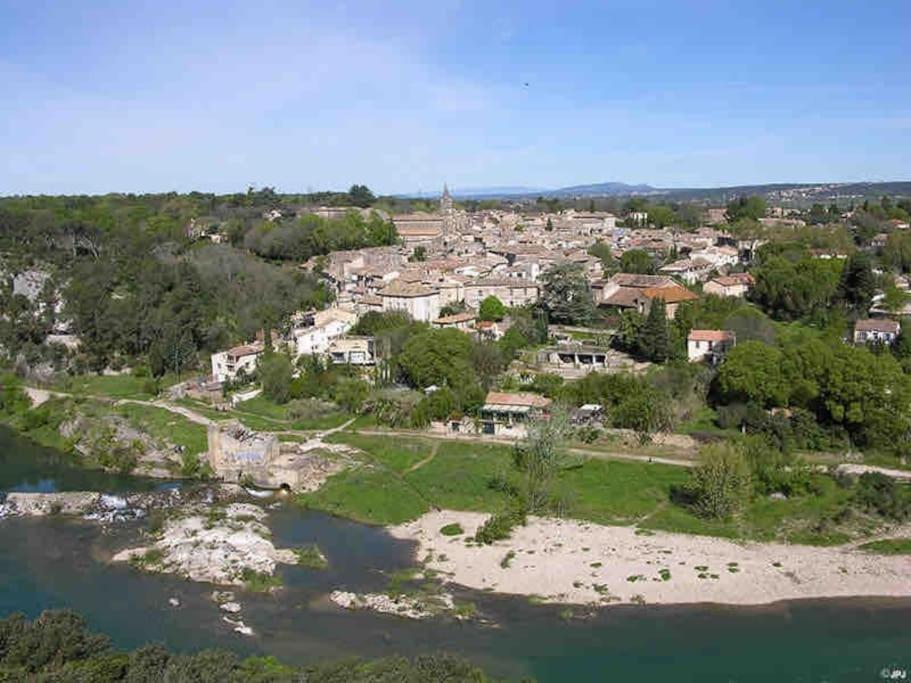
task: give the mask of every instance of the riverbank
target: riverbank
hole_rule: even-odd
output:
[[[527,526],[515,528],[510,539],[487,546],[467,542],[488,515],[469,512],[443,511],[428,513],[417,520],[390,528],[393,537],[417,542],[416,558],[446,580],[473,589],[530,597],[539,601],[572,604],[605,605],[624,603],[663,604],[716,603],[734,605],[759,605],[785,600],[862,596],[911,597],[911,556],[880,556],[849,546],[823,548],[775,543],[744,543],[724,539],[546,518],[530,518]],[[443,534],[442,528],[457,524],[464,532],[455,536]]]

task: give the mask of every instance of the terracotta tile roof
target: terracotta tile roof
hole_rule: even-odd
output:
[[[489,392],[486,397],[485,402],[486,405],[500,405],[544,408],[551,404],[551,400],[537,394],[523,392],[513,393]]]
[[[856,321],[854,329],[855,331],[887,333],[894,334],[899,334],[900,326],[897,321],[886,319],[865,319]]]
[[[438,293],[438,290],[432,289],[419,283],[406,283],[396,280],[379,292],[380,297],[403,297],[410,298],[426,296],[430,296]]]
[[[699,299],[698,296],[692,292],[678,285],[674,285],[669,287],[654,287],[646,289],[641,294],[650,299],[661,299],[668,304],[672,304]]]
[[[448,324],[456,324],[464,322],[469,322],[476,319],[476,314],[469,311],[465,311],[445,316],[442,316],[433,321],[434,323],[443,325]]]
[[[750,273],[736,273],[724,276],[718,276],[712,279],[712,282],[714,282],[725,287],[739,285],[746,285],[750,286],[754,283],[754,279]]]
[[[672,285],[673,281],[668,276],[624,273],[617,273],[610,278],[609,282],[625,287],[632,287],[642,289],[656,287],[664,287]]]
[[[733,331],[723,330],[712,330],[708,329],[700,330],[695,329],[690,331],[688,338],[689,341],[710,341],[714,342],[729,341],[733,341],[737,338]]]
[[[621,286],[609,296],[604,299],[602,303],[609,306],[629,307],[633,307],[637,306],[639,297],[642,295],[642,290],[638,288]]]

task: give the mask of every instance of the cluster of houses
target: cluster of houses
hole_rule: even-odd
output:
[[[457,210],[445,189],[437,213],[420,213],[392,216],[402,242],[398,245],[341,251],[301,265],[307,270],[318,268],[336,297],[333,308],[297,315],[282,341],[294,355],[319,355],[328,362],[368,367],[376,363],[378,350],[373,339],[348,334],[359,318],[370,312],[401,311],[436,328],[453,328],[482,338],[498,339],[510,323],[478,320],[477,312],[484,299],[494,296],[509,308],[533,303],[539,298],[542,274],[556,264],[577,264],[588,278],[596,305],[618,311],[629,309],[646,315],[655,301],[663,301],[668,317],[674,319],[681,304],[700,298],[693,290],[724,297],[745,297],[755,281],[744,269],[762,241],[736,239],[714,224],[690,232],[647,227],[647,217],[628,216],[622,227],[611,213],[567,210],[559,213],[527,214],[502,210],[468,212]],[[628,356],[598,344],[566,339],[537,352],[537,369],[574,379],[590,372],[636,371],[640,367]],[[528,416],[547,410],[548,400],[534,394],[490,392],[481,413],[480,431],[491,434],[511,434]],[[257,341],[212,355],[212,379],[219,383],[252,373],[265,346]],[[688,361],[717,365],[737,342],[734,331],[695,329],[687,337]],[[605,273],[603,261],[588,252],[597,241],[607,245],[615,257],[633,249],[645,251],[662,265],[655,274]],[[894,343],[900,331],[899,323],[882,316],[856,322],[853,343]],[[344,208],[314,211],[345,212]],[[820,258],[838,257],[826,252]]]

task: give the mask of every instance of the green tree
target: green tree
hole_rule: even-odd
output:
[[[365,185],[358,185],[356,184],[351,186],[348,192],[351,203],[355,206],[363,208],[369,207],[374,203],[376,198],[371,190]]]
[[[520,472],[524,474],[522,491],[527,511],[533,513],[541,513],[546,511],[550,502],[550,490],[552,482],[561,466],[563,455],[560,449],[570,431],[569,421],[563,411],[556,411],[545,419],[532,419],[526,425],[526,437],[515,447],[515,463]]]
[[[640,332],[638,339],[638,346],[643,356],[656,363],[663,363],[671,356],[671,349],[670,331],[667,319],[665,302],[661,299],[657,298],[652,300],[650,308]]]
[[[620,258],[620,270],[625,273],[646,274],[654,274],[656,267],[655,261],[649,253],[640,249],[630,249],[622,254]]]
[[[658,229],[675,224],[677,216],[672,207],[665,205],[653,205],[648,208],[648,221]]]
[[[417,245],[414,249],[410,257],[409,256],[409,261],[414,262],[422,262],[426,260],[426,248],[422,245]]]
[[[477,381],[470,361],[472,349],[471,339],[461,331],[453,329],[433,329],[416,334],[406,342],[396,362],[410,385],[417,388],[425,388],[432,385],[455,387]]]
[[[839,297],[847,307],[861,313],[865,313],[870,308],[876,288],[876,282],[868,256],[862,252],[857,252],[848,259],[842,272],[838,290]]]
[[[479,307],[478,318],[483,321],[500,321],[506,316],[506,307],[496,296],[490,295],[481,302]]]
[[[779,348],[756,341],[749,341],[737,345],[728,352],[725,362],[721,365],[717,377],[717,384],[725,402],[754,401],[764,406],[786,406],[789,394],[789,385],[782,368],[783,356]]]
[[[540,278],[542,293],[539,303],[551,323],[559,323],[584,325],[590,323],[594,316],[594,304],[591,290],[586,276],[581,267],[572,263],[562,263],[549,268]]]
[[[766,202],[761,196],[741,196],[728,204],[726,213],[728,221],[732,223],[744,218],[749,219],[758,220],[764,217],[766,212]]]
[[[692,470],[690,486],[696,511],[703,516],[716,519],[725,519],[741,509],[749,500],[751,488],[750,467],[742,451],[730,443],[718,443],[703,447],[699,455],[699,464]]]
[[[605,270],[609,270],[615,267],[616,263],[616,260],[613,256],[611,248],[609,245],[600,239],[598,239],[588,250],[588,254],[597,258],[602,262],[602,265]]]
[[[263,395],[270,400],[279,404],[285,404],[291,397],[290,389],[293,373],[293,368],[290,359],[284,354],[272,352],[263,355],[260,359],[258,365],[258,371],[261,379]]]

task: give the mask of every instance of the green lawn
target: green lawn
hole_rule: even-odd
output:
[[[374,459],[386,467],[400,474],[430,455],[433,448],[433,442],[429,440],[417,439],[403,439],[360,435],[353,433],[339,433],[329,436],[328,441],[336,443],[344,443],[365,451]]]
[[[337,427],[353,416],[340,411],[310,420],[290,420],[287,413],[287,406],[274,403],[260,394],[250,400],[239,403],[233,412],[245,424],[250,428],[264,431],[285,429],[306,430],[322,430]]]
[[[898,538],[896,539],[885,539],[868,543],[860,546],[861,549],[874,553],[886,555],[911,555],[911,538]]]
[[[194,454],[207,452],[207,432],[206,427],[192,422],[183,416],[158,407],[135,404],[120,404],[116,409],[117,413],[127,418],[133,425],[157,439],[186,447],[187,453]]]
[[[551,491],[565,517],[605,524],[636,524],[642,528],[723,537],[820,545],[838,544],[871,532],[876,521],[859,516],[838,523],[834,522],[852,494],[825,475],[817,476],[817,493],[782,500],[756,496],[738,516],[726,521],[706,520],[670,500],[672,489],[687,482],[690,473],[685,468],[655,463],[579,458],[558,474]],[[491,482],[501,478],[516,483],[521,475],[512,466],[512,447],[472,442],[361,435],[347,432],[332,435],[331,440],[355,446],[369,454],[366,468],[332,477],[322,491],[302,497],[308,504],[333,513],[375,523],[396,523],[417,517],[429,507],[491,512],[502,509],[507,500],[506,494],[491,486]]]
[[[108,397],[114,399],[128,398],[137,399],[151,399],[155,396],[146,390],[151,378],[143,378],[135,377],[129,374],[104,376],[100,375],[83,375],[70,377],[58,388],[62,391],[77,394]],[[169,386],[177,381],[176,376],[167,375],[159,382],[162,388]]]
[[[353,470],[348,470],[333,476],[317,491],[297,497],[304,506],[367,523],[378,524],[397,524],[414,519],[428,511],[429,507],[423,499],[397,475],[389,470],[369,465],[365,465]]]
[[[633,523],[654,512],[659,506],[668,502],[670,489],[674,485],[684,484],[688,477],[687,469],[675,466],[650,463],[589,459],[580,461],[579,466],[564,470],[560,475],[554,487],[553,493],[565,503],[567,516],[605,524]]]

